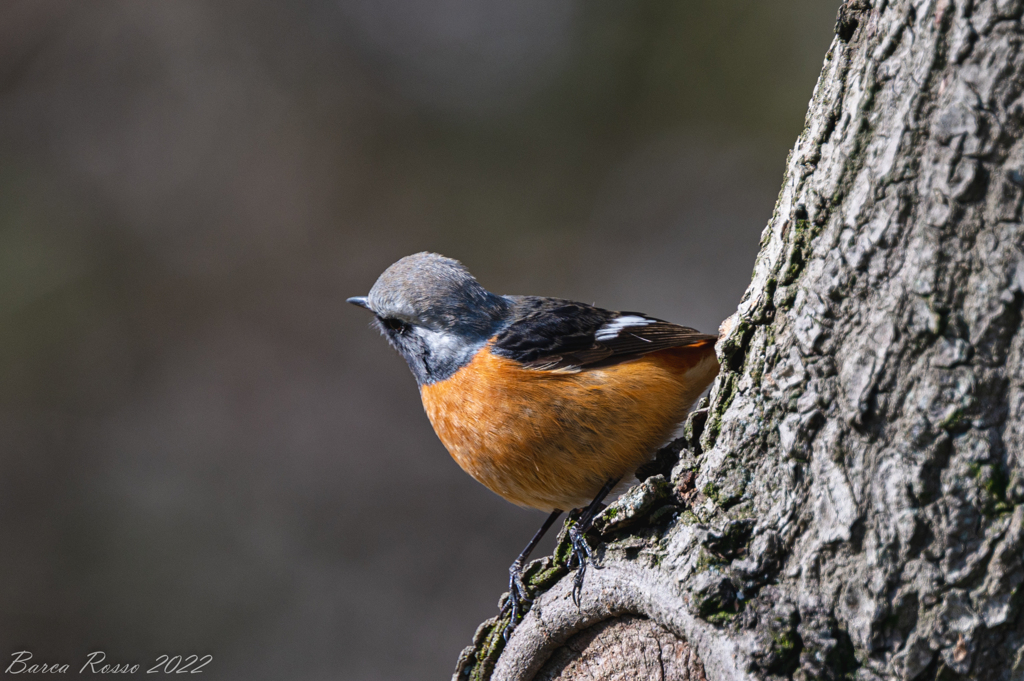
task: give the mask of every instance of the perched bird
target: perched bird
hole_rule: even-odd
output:
[[[510,568],[510,628],[516,624],[528,599],[520,571],[539,539],[564,510],[585,509],[569,531],[577,570],[573,594],[578,603],[590,550],[583,536],[606,495],[644,463],[669,438],[694,402],[719,372],[713,345],[718,337],[634,312],[616,312],[562,299],[528,296],[500,296],[485,290],[460,262],[425,251],[400,259],[379,277],[367,296],[347,300],[374,313],[374,324],[407,362],[419,386],[424,407],[437,435],[463,470],[511,503],[550,512],[548,519]]]

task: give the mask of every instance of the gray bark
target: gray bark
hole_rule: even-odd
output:
[[[1022,0],[876,0],[845,5],[772,219],[765,230],[751,285],[739,306],[736,324],[718,347],[724,368],[713,387],[707,413],[690,416],[686,437],[661,455],[644,483],[610,507],[592,537],[603,569],[589,571],[581,608],[572,605],[565,570],[550,560],[536,564],[529,575],[540,596],[506,646],[499,639],[500,623],[485,623],[461,659],[455,678],[533,679],[548,661],[605,655],[641,658],[668,644],[653,634],[613,650],[604,636],[572,638],[610,619],[632,614],[689,644],[708,679],[1024,679],[1024,619],[1021,615],[1024,537],[1024,334],[1020,333],[1024,295],[1024,231],[1020,218],[1024,171],[1024,70]]]
[[[553,653],[535,677],[536,681],[573,681],[600,678],[642,679],[652,681],[706,681],[702,665],[687,642],[648,619],[628,615],[602,622],[575,635]]]

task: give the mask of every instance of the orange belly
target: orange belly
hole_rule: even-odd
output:
[[[587,505],[606,481],[632,474],[670,436],[695,400],[719,371],[711,341],[700,345],[659,351],[625,363],[573,373],[525,370],[513,361],[493,355],[484,347],[469,364],[443,382],[421,386],[424,408],[438,436],[460,466],[482,484],[512,503],[551,512],[555,509],[567,510]]]

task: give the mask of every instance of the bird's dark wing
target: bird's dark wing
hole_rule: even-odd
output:
[[[520,362],[531,369],[569,372],[615,364],[663,349],[687,346],[717,340],[717,336],[704,334],[692,329],[634,312],[615,312],[568,300],[534,297],[509,297],[514,303],[512,323],[497,334],[491,346],[492,353]]]

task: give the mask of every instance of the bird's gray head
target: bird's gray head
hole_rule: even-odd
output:
[[[375,323],[390,343],[403,355],[420,385],[446,379],[462,366],[504,325],[510,305],[509,301],[484,289],[460,262],[437,254],[424,252],[405,257],[390,266],[378,279],[366,297],[350,298],[348,302],[364,307],[376,315]]]

